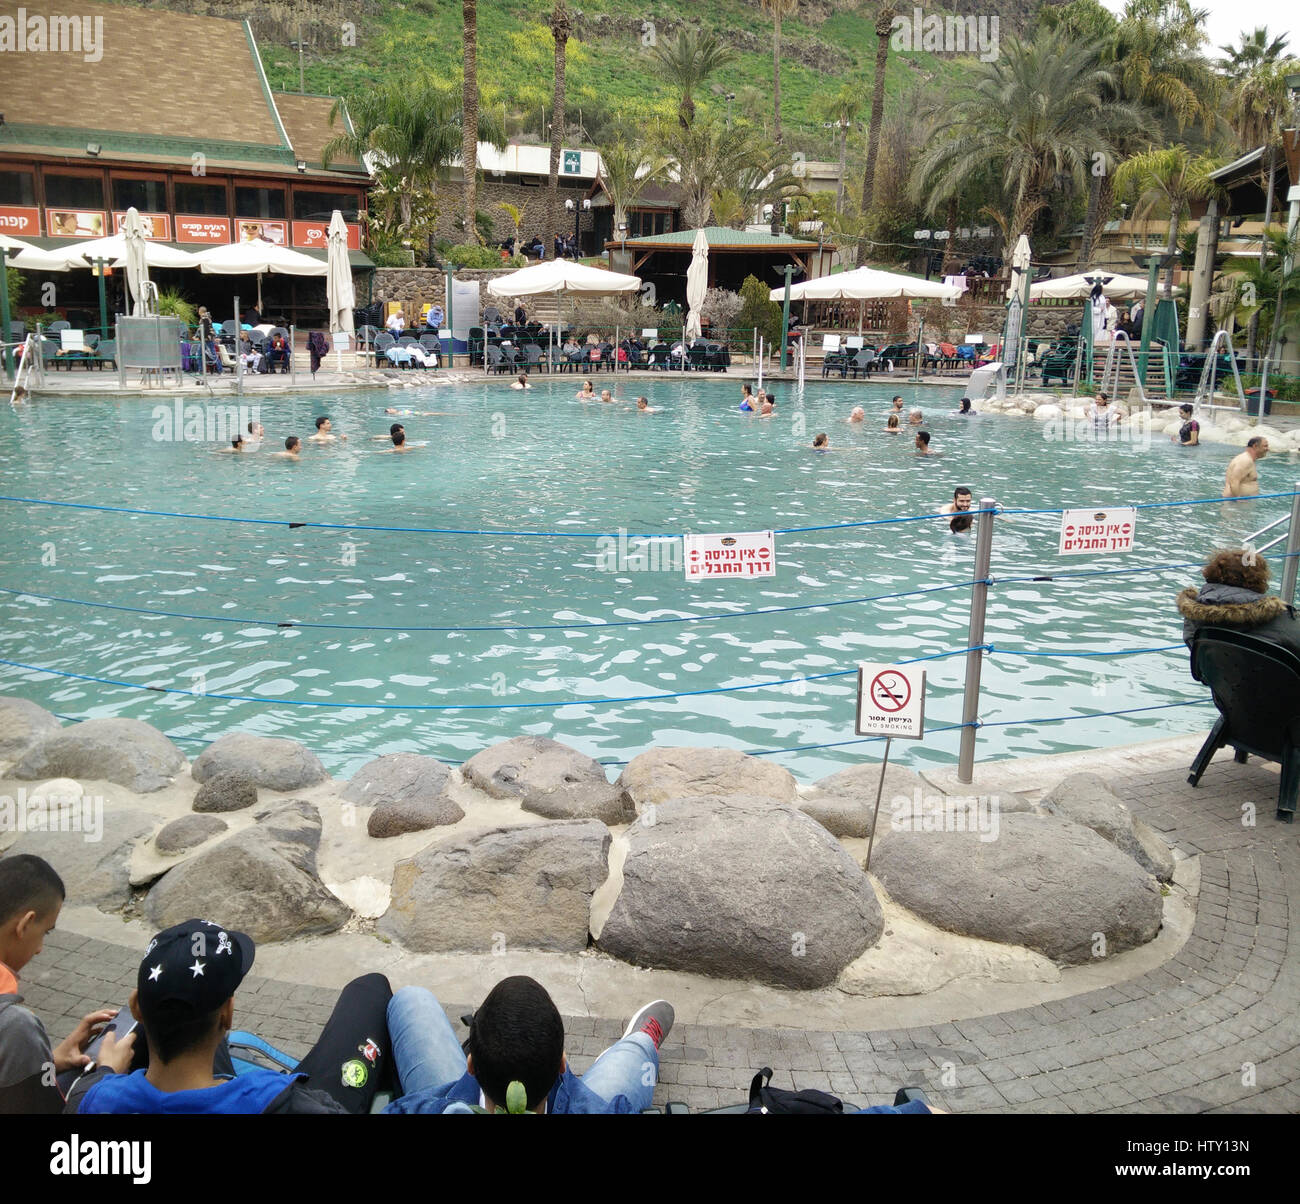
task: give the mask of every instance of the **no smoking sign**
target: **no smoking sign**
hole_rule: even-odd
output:
[[[906,739],[923,739],[924,715],[925,671],[908,667],[859,664],[856,734]]]

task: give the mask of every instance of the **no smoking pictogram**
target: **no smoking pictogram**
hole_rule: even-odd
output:
[[[870,694],[873,704],[882,711],[889,713],[899,712],[906,707],[911,697],[911,687],[906,678],[897,673],[885,672],[875,675],[870,686]]]

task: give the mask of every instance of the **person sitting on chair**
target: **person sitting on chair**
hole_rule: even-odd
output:
[[[1183,638],[1190,648],[1195,631],[1204,626],[1227,627],[1261,637],[1300,656],[1300,621],[1294,608],[1275,595],[1267,594],[1270,571],[1264,559],[1251,548],[1232,548],[1213,551],[1201,572],[1206,584],[1186,588],[1177,595],[1176,604],[1184,619]]]

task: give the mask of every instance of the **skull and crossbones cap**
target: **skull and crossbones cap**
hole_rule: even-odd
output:
[[[254,962],[254,941],[245,934],[227,929],[212,921],[190,919],[157,933],[147,947],[137,974],[137,987],[143,1012],[179,1009],[191,1011],[196,1016],[214,1012],[233,996]]]

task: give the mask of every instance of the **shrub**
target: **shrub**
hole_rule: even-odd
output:
[[[738,293],[726,289],[712,288],[707,290],[701,309],[701,317],[708,321],[715,330],[729,329],[735,326],[737,318],[743,308],[744,302]]]
[[[762,338],[770,345],[779,343],[782,317],[781,307],[770,299],[770,290],[754,276],[750,274],[743,283],[740,292],[743,304],[734,324],[737,328],[743,330],[755,329]]]

